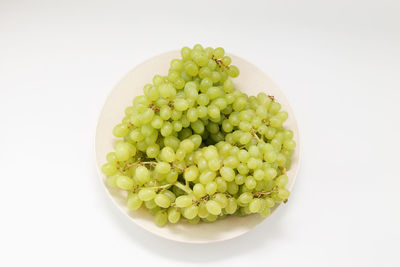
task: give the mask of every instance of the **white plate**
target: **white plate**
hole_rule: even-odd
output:
[[[172,240],[190,243],[208,243],[230,239],[241,235],[249,231],[262,222],[264,218],[256,214],[243,217],[231,216],[223,220],[219,220],[212,223],[203,223],[192,225],[187,223],[169,224],[161,228],[155,225],[153,217],[144,209],[137,211],[130,211],[126,206],[126,193],[108,186],[106,182],[106,178],[101,171],[101,167],[106,161],[105,157],[108,152],[113,151],[113,144],[116,139],[112,134],[112,130],[115,125],[121,122],[126,107],[132,104],[133,96],[143,94],[142,89],[145,84],[151,82],[154,75],[159,74],[166,75],[171,59],[180,57],[179,51],[172,51],[154,57],[142,63],[129,72],[112,90],[105,103],[100,116],[97,127],[95,145],[98,172],[102,183],[115,205],[135,223],[153,234]],[[288,189],[292,189],[299,166],[300,145],[298,128],[293,111],[290,106],[287,99],[279,87],[259,68],[247,61],[234,55],[229,55],[232,59],[232,63],[240,68],[240,76],[234,79],[235,86],[249,95],[256,95],[260,90],[274,97],[290,115],[284,126],[294,131],[294,139],[297,144],[292,161],[292,165],[288,173],[289,178]],[[276,210],[276,206],[272,211]]]

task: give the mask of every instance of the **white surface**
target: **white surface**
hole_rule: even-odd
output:
[[[399,266],[400,221],[399,166],[400,34],[399,1],[217,1],[161,1],[157,5],[152,1],[89,1],[4,1],[0,1],[0,151],[1,173],[0,202],[0,266],[125,266],[143,261],[170,266],[206,265],[233,266],[241,264],[275,266]],[[96,122],[104,100],[114,84],[132,67],[153,55],[195,42],[221,47],[253,62],[271,75],[286,93],[296,113],[300,128],[303,148],[302,163],[294,191],[285,209],[281,209],[254,231],[231,241],[204,246],[179,244],[156,237],[135,226],[116,209],[104,193],[96,173],[93,144]]]
[[[105,155],[114,149],[114,142],[119,139],[112,134],[112,130],[121,120],[124,115],[125,108],[132,105],[132,100],[135,96],[143,94],[143,86],[154,78],[154,72],[165,76],[170,66],[170,62],[175,58],[180,58],[180,50],[174,50],[155,56],[141,63],[127,73],[116,85],[108,96],[104,105],[96,128],[95,149],[99,177],[114,204],[135,223],[145,229],[159,236],[175,241],[190,243],[209,243],[231,239],[246,233],[265,220],[257,214],[242,217],[236,216],[230,216],[224,220],[219,220],[212,223],[202,223],[195,225],[187,223],[169,224],[159,228],[154,222],[154,217],[144,208],[137,211],[132,211],[127,208],[126,202],[127,192],[110,187],[107,182],[107,176],[101,172],[101,168],[106,162]],[[260,91],[273,96],[281,105],[283,110],[287,111],[289,116],[284,126],[294,132],[294,139],[297,145],[291,159],[291,166],[287,173],[289,179],[286,188],[292,190],[299,169],[301,145],[296,117],[284,93],[274,81],[255,65],[235,55],[229,54],[235,65],[241,70],[239,77],[234,79],[235,87],[250,95],[257,95]],[[277,205],[271,210],[271,214],[275,212],[279,206]]]

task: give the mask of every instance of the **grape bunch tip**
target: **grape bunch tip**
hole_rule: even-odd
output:
[[[232,79],[239,75],[239,70],[222,48],[204,48],[197,43],[193,48],[185,47],[181,48],[181,58],[172,60],[167,76],[155,75],[151,83],[144,85],[143,94],[134,98],[132,105],[126,108],[122,122],[114,127],[113,133],[118,139],[114,144],[114,151],[106,155],[107,162],[102,167],[102,171],[107,177],[108,185],[127,192],[126,206],[133,211],[144,206],[154,217],[157,226],[163,226],[168,223],[174,224],[184,220],[193,225],[203,221],[208,223],[230,216],[244,216],[256,213],[266,218],[277,203],[286,202],[290,193],[285,187],[289,181],[286,172],[290,167],[291,159],[296,144],[293,138],[293,132],[282,125],[289,117],[274,97],[261,91],[257,96],[249,96],[236,88]]]

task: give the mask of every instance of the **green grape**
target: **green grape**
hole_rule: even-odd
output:
[[[290,193],[286,188],[279,188],[278,195],[279,199],[284,200],[288,198]]]
[[[233,181],[228,183],[227,184],[227,190],[229,194],[234,195],[239,191],[239,188],[238,183],[237,185],[235,181]]]
[[[217,185],[217,191],[222,193],[227,191],[227,182],[223,179],[220,177],[219,177],[215,179],[215,181]]]
[[[175,154],[174,150],[170,147],[165,147],[161,150],[160,157],[161,159],[166,162],[171,162],[175,160]]]
[[[216,173],[212,171],[205,171],[200,174],[199,178],[200,184],[201,182],[204,186],[205,185],[209,183],[214,180],[215,176],[216,178]]]
[[[261,207],[261,200],[259,199],[253,199],[249,204],[249,211],[252,213],[256,213],[260,211]]]
[[[223,48],[222,47],[219,47],[215,48],[213,52],[213,56],[218,59],[222,58],[225,54],[225,52]]]
[[[116,180],[119,175],[117,173],[116,175],[110,176],[108,176],[107,180],[107,184],[112,187],[117,187]]]
[[[191,58],[191,49],[188,47],[183,47],[181,50],[181,55],[183,60],[190,60]]]
[[[183,126],[181,122],[179,121],[175,121],[173,122],[172,123],[173,131],[178,132],[180,132],[181,131]]]
[[[228,202],[228,200],[225,194],[219,193],[218,193],[213,196],[213,200],[214,200],[220,204],[221,208],[225,208],[227,206]]]
[[[106,158],[108,162],[112,162],[113,163],[119,160],[117,158],[115,152],[111,152],[107,154]]]
[[[169,207],[171,203],[171,199],[167,196],[165,194],[159,193],[159,195],[158,193],[154,199],[154,202],[160,207],[164,208],[168,208]]]
[[[176,198],[175,202],[176,206],[180,208],[184,208],[190,206],[192,203],[192,197],[191,197],[187,195],[182,195],[184,196],[180,196]]]
[[[155,217],[155,222],[159,227],[163,226],[167,223],[168,219],[167,212],[166,212],[162,210],[161,210],[157,212],[154,217]]]
[[[221,206],[218,202],[213,200],[208,200],[206,204],[206,208],[209,213],[213,215],[219,215],[221,212]]]
[[[173,149],[171,150],[176,150],[178,149],[180,145],[180,141],[177,137],[173,136],[168,136],[164,138],[164,146],[170,148],[166,149],[170,151],[166,152],[164,152],[167,153],[166,157],[167,156],[173,156],[168,154],[170,152],[172,153],[170,149],[168,149],[171,148]]]
[[[264,171],[265,173],[265,179],[268,180],[272,180],[275,176],[276,178],[277,172],[274,168],[273,168],[268,168]]]
[[[170,172],[171,168],[170,164],[169,164],[165,162],[159,162],[156,164],[155,171],[161,174],[166,174]]]
[[[248,176],[245,180],[245,183],[246,187],[252,190],[253,189],[256,187],[257,183],[256,179],[252,176]]]
[[[207,183],[205,187],[206,191],[208,195],[212,195],[217,191],[218,187],[217,183],[213,181],[208,183]]]
[[[138,194],[130,194],[128,197],[127,201],[127,205],[130,210],[138,210],[142,205],[143,201],[139,198]]]
[[[139,198],[143,201],[147,201],[151,200],[155,198],[156,194],[154,190],[149,188],[144,188],[140,190],[138,194]]]
[[[141,184],[148,183],[146,182],[150,181],[150,173],[148,169],[144,166],[138,166],[136,169],[135,173],[135,177],[137,181]]]
[[[288,150],[293,150],[295,148],[296,144],[294,140],[287,140],[283,143],[283,147]]]
[[[245,192],[241,194],[238,199],[239,202],[247,204],[247,203],[251,203],[250,202],[253,198],[252,194],[248,192]]]
[[[155,210],[157,207],[157,205],[154,201],[154,199],[147,201],[144,202],[145,206],[148,210]]]
[[[178,222],[180,220],[181,216],[181,214],[178,209],[174,207],[170,207],[168,210],[168,220],[169,222],[174,224]]]
[[[238,68],[236,67],[237,66],[231,65],[227,71],[227,74],[231,77],[235,77],[239,76],[239,72],[240,73]]]
[[[123,143],[118,143],[115,148],[115,153],[117,158],[121,161],[125,161],[129,159],[133,154],[131,150],[129,145],[127,143],[121,142]]]
[[[132,189],[134,185],[134,181],[130,178],[127,176],[126,176],[121,175],[116,178],[116,183],[117,187],[124,190],[128,190]]]
[[[235,173],[233,169],[229,167],[224,166],[224,167],[221,168],[220,171],[221,176],[225,181],[230,182],[234,180],[235,178]]]
[[[206,218],[210,215],[207,209],[206,204],[203,200],[201,203],[200,201],[198,212],[198,216],[201,218]]]
[[[186,115],[189,122],[193,122],[197,121],[197,120],[199,116],[197,108],[191,108],[187,111],[187,115]]]
[[[272,102],[269,107],[269,112],[273,115],[277,114],[279,111],[281,107],[281,105],[277,102]]]
[[[186,155],[185,149],[184,151],[182,148],[181,148],[177,149],[177,150],[175,154],[176,154],[176,160],[180,161],[184,160],[184,159]]]
[[[144,140],[145,137],[142,134],[138,129],[135,129],[131,131],[129,135],[130,139],[135,142],[139,142],[143,140]]]
[[[160,117],[164,120],[168,120],[171,116],[171,112],[172,114],[171,108],[168,106],[162,106],[160,109]]]
[[[200,134],[204,132],[204,127],[205,129],[203,122],[201,120],[197,120],[199,121],[196,121],[192,123],[191,122],[191,127],[195,133]]]
[[[275,202],[270,198],[265,198],[265,203],[266,207],[270,208],[274,206],[275,204]]]
[[[196,217],[192,219],[190,219],[187,221],[191,224],[198,224],[200,221],[200,217]]]
[[[191,219],[195,218],[198,214],[198,208],[199,210],[198,206],[194,205],[189,205],[191,206],[187,207],[183,210],[183,214],[182,215],[186,218],[190,220]]]
[[[152,144],[147,147],[146,152],[147,157],[152,158],[156,158],[158,155],[160,151],[159,145],[157,144]]]
[[[163,120],[160,116],[156,115],[155,115],[152,120],[151,122],[151,126],[155,129],[159,129],[161,128],[163,124]]]
[[[182,71],[183,69],[183,64],[182,60],[178,59],[173,59],[170,64],[170,68],[175,71]]]
[[[237,169],[239,173],[239,174],[246,175],[249,171],[249,169],[246,164],[242,163],[240,163],[237,168]]]
[[[125,125],[123,124],[119,124],[114,127],[113,132],[114,136],[118,137],[122,137],[126,136],[129,132],[129,128]]]
[[[269,208],[266,208],[264,209],[260,212],[260,215],[263,217],[268,217],[269,216],[271,212]]]
[[[234,214],[236,212],[237,208],[238,208],[236,199],[234,198],[229,198],[227,204],[225,208],[225,210],[227,214]]]
[[[213,158],[208,161],[208,168],[212,171],[216,171],[220,169],[221,164],[219,159],[217,158]]]
[[[202,139],[200,135],[194,134],[196,135],[191,135],[193,136],[189,137],[192,142],[193,142],[194,146],[195,150],[196,149],[201,145],[202,141]]]
[[[279,175],[281,176],[277,177],[275,182],[278,187],[280,188],[284,188],[288,182],[288,176],[286,175]]]
[[[189,106],[188,102],[184,99],[176,99],[174,102],[174,108],[178,111],[183,111],[187,110]]]
[[[107,163],[102,166],[102,172],[107,175],[110,176],[111,176],[117,173],[117,169],[115,164],[111,162]]]
[[[189,181],[193,181],[196,180],[199,175],[199,171],[197,167],[195,166],[191,166],[187,168],[186,169],[184,173],[184,176],[185,180]]]
[[[170,202],[174,202],[176,198],[175,194],[169,190],[163,190],[161,193],[167,196],[170,200]]]

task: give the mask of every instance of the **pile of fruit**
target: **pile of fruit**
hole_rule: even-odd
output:
[[[281,110],[281,106],[273,97],[262,92],[255,96],[249,96],[237,89],[231,79],[239,76],[239,69],[231,63],[231,58],[226,56],[223,48],[204,48],[200,45],[195,45],[192,49],[185,47],[181,49],[181,59],[173,59],[167,76],[155,75],[151,84],[146,84],[143,89],[144,94],[133,99],[133,105],[125,108],[125,117],[113,130],[113,134],[120,139],[116,141],[114,146],[115,152],[110,152],[106,157],[108,162],[102,166],[102,172],[106,175],[109,186],[127,191],[127,206],[134,211],[144,206],[154,217],[157,225],[162,226],[168,222],[177,223],[183,218],[189,222],[195,224],[201,221],[212,222],[230,215],[244,216],[255,212],[265,217],[270,214],[270,209],[277,203],[286,202],[290,193],[285,187],[288,182],[286,171],[290,167],[292,153],[296,146],[292,131],[282,126],[288,117],[288,113]]]

